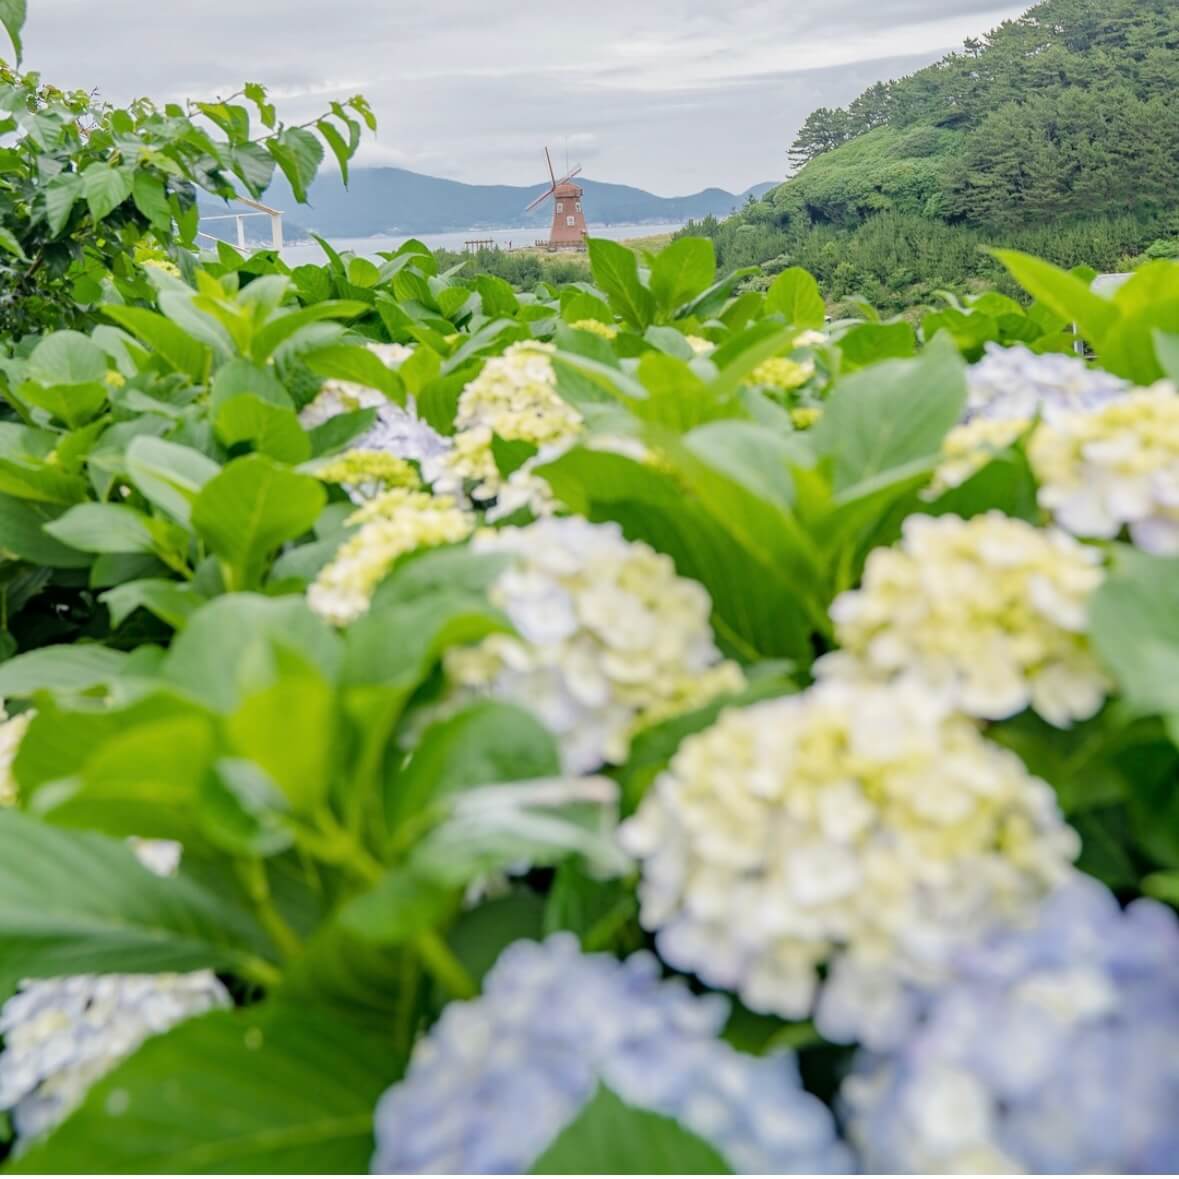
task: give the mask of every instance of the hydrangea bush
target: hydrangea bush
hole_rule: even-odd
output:
[[[53,1172],[392,1171],[778,1172],[1179,1169],[1175,902],[1179,901],[1179,570],[1174,425],[1179,418],[1179,263],[1151,262],[1108,299],[1038,259],[1000,253],[1027,304],[989,294],[910,324],[828,320],[823,295],[806,272],[718,274],[710,242],[683,236],[655,255],[591,238],[592,283],[518,291],[489,276],[446,271],[422,244],[292,268],[273,251],[197,250],[195,191],[255,193],[275,166],[304,194],[326,145],[347,162],[369,113],[359,98],[306,127],[284,127],[260,85],[216,103],[111,111],[9,71],[0,80],[19,119],[0,191],[10,295],[0,322],[0,1076],[12,1168]],[[25,260],[44,247],[58,260],[34,273]]]

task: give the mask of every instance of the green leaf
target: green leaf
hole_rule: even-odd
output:
[[[653,321],[655,309],[655,297],[640,281],[636,256],[629,248],[604,238],[587,238],[587,249],[595,283],[608,297],[611,307],[630,325],[641,333]]]
[[[177,630],[181,629],[190,617],[206,600],[189,585],[160,579],[142,579],[121,584],[98,596],[106,606],[111,618],[111,624],[116,630],[137,609],[143,608]]]
[[[1090,601],[1089,616],[1090,637],[1095,651],[1117,681],[1128,706],[1141,713],[1179,716],[1179,559],[1154,557],[1128,549],[1119,551],[1112,571]]]
[[[245,969],[268,951],[266,939],[250,917],[183,877],[158,877],[143,867],[124,841],[52,827],[10,809],[0,813],[0,977],[6,980],[84,973],[182,971],[204,968]]]
[[[650,289],[663,312],[669,316],[703,291],[715,280],[716,270],[715,252],[712,240],[707,238],[685,237],[672,242],[652,259],[650,271]]]
[[[210,349],[161,314],[145,308],[110,304],[100,307],[103,314],[131,332],[134,336],[156,352],[169,366],[199,382],[205,380],[210,360]]]
[[[45,505],[0,494],[0,555],[54,568],[82,568],[91,564],[91,558],[56,540],[44,532],[44,526],[57,518],[58,510]]]
[[[280,134],[265,141],[264,146],[270,153],[288,181],[296,200],[302,204],[307,202],[307,188],[315,177],[324,154],[323,146],[314,134],[302,128],[287,128]]]
[[[119,676],[128,657],[125,653],[95,645],[73,644],[45,647],[16,656],[0,664],[0,698],[26,698],[45,690],[60,692],[82,692],[97,686],[109,684]]]
[[[817,283],[813,276],[802,268],[795,267],[782,271],[774,280],[765,296],[765,311],[770,314],[781,314],[788,325],[812,329],[821,328],[826,320],[826,306]]]
[[[157,173],[141,167],[135,170],[132,181],[132,196],[136,207],[155,229],[166,233],[170,229],[172,219],[163,180]]]
[[[91,420],[101,411],[107,400],[107,391],[104,385],[98,382],[52,385],[48,386],[25,382],[19,388],[19,397],[25,402],[45,410],[54,418],[74,430]]]
[[[27,256],[20,242],[9,228],[0,226],[0,248],[12,254],[22,261],[28,261]]]
[[[107,362],[103,351],[88,337],[77,331],[58,331],[46,336],[33,350],[28,359],[27,377],[45,386],[82,384],[92,382],[100,382],[105,378]]]
[[[21,36],[27,13],[27,7],[26,0],[0,0],[0,22],[6,30],[10,38],[15,52],[17,65],[21,64],[22,46]]]
[[[553,738],[532,714],[514,705],[491,700],[478,702],[427,729],[404,770],[394,779],[387,803],[392,828],[437,800],[472,786],[553,776],[560,772],[559,758]]]
[[[53,523],[44,526],[47,533],[81,551],[95,553],[157,553],[163,550],[174,550],[179,539],[168,534],[168,525],[126,505],[86,503],[71,508]]]
[[[916,355],[916,335],[911,325],[901,322],[888,324],[864,323],[852,328],[839,339],[838,343],[843,359],[845,371],[866,367],[887,359],[904,359]]]
[[[114,168],[106,164],[101,163],[90,166],[82,175],[83,191],[94,223],[101,221],[131,194],[131,181],[126,171]]]
[[[230,589],[246,589],[259,585],[268,558],[283,542],[297,538],[311,528],[327,500],[322,485],[311,477],[299,475],[261,455],[251,455],[232,461],[203,487],[193,503],[192,524],[221,560]]]
[[[75,204],[82,193],[83,180],[81,176],[73,172],[63,172],[48,181],[42,190],[46,213],[46,221],[51,234],[55,236],[61,233],[68,223]]]
[[[215,426],[218,437],[227,447],[249,442],[257,452],[286,463],[296,464],[311,458],[312,448],[311,441],[292,409],[276,405],[251,393],[243,393],[223,402],[216,412]]]
[[[346,187],[348,183],[348,166],[351,155],[349,144],[345,142],[337,128],[326,119],[320,119],[316,125],[317,129],[332,150],[340,168],[342,180]]]
[[[1179,335],[1175,335],[1156,330],[1154,334],[1155,349],[1158,361],[1167,379],[1173,382],[1179,382]]]
[[[626,1104],[604,1085],[599,1085],[597,1091],[575,1119],[564,1128],[531,1168],[533,1174],[733,1174],[732,1168],[712,1145],[668,1117]]]
[[[254,360],[260,364],[268,360],[279,347],[305,328],[324,320],[345,319],[367,314],[370,309],[366,303],[352,300],[327,300],[308,307],[281,311],[255,333],[251,349]],[[252,389],[257,393],[263,393],[261,389]]]
[[[936,455],[946,434],[959,420],[966,401],[965,367],[957,349],[948,337],[940,336],[915,360],[890,360],[854,373],[838,383],[827,401],[822,419],[809,435],[817,453],[834,457],[836,490],[841,490],[888,470]]]
[[[385,365],[375,353],[362,346],[334,345],[307,354],[304,359],[313,372],[326,377],[355,382],[380,391],[391,400],[401,404],[405,402],[405,389],[396,372]]]
[[[371,1159],[373,1110],[382,1091],[397,1079],[402,1066],[390,1040],[367,1022],[349,1019],[337,1008],[271,1002],[237,1011],[218,1011],[190,1021],[147,1041],[140,1050],[92,1086],[82,1106],[47,1139],[21,1155],[19,1169],[27,1173],[102,1171],[121,1174],[236,1173],[366,1173]]]
[[[335,702],[333,688],[314,668],[306,665],[296,670],[289,670],[270,686],[245,697],[227,721],[227,733],[236,753],[260,766],[285,795],[296,813],[312,813],[325,801],[332,786],[332,759],[335,736]]]
[[[200,608],[173,642],[162,668],[162,677],[220,712],[232,712],[242,694],[244,678],[255,654],[283,648],[294,651],[329,677],[333,677],[340,662],[341,643],[330,626],[311,612],[301,597],[269,598],[254,594],[242,593],[218,597]]]
[[[189,527],[193,500],[206,483],[221,471],[219,465],[197,450],[148,435],[140,435],[132,440],[126,451],[127,473],[133,484],[147,499],[185,527]]]

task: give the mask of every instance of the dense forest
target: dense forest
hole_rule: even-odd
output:
[[[860,293],[890,309],[923,299],[940,286],[962,286],[962,278],[997,279],[999,269],[978,247],[988,244],[1019,246],[1063,264],[1117,269],[1144,255],[1169,256],[1179,253],[1179,189],[1174,172],[1179,152],[1179,7],[1173,0],[1047,0],[931,66],[899,81],[877,83],[845,109],[822,108],[811,115],[789,150],[798,174],[726,222],[707,219],[689,228],[712,236],[726,264],[768,263],[769,272],[797,263],[817,272],[837,296]]]

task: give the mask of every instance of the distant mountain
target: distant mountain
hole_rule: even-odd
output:
[[[547,186],[472,185],[395,168],[353,169],[347,190],[336,173],[323,175],[310,187],[310,205],[297,205],[281,176],[262,199],[283,211],[293,223],[328,237],[357,237],[430,233],[486,228],[548,226],[553,213],[547,204],[526,215],[524,210]],[[584,191],[585,213],[590,224],[680,222],[713,214],[723,217],[742,207],[750,196],[759,197],[775,186],[771,183],[760,184],[738,195],[713,187],[688,196],[664,198],[634,187],[577,178]]]

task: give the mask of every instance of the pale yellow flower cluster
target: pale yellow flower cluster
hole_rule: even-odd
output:
[[[931,500],[964,483],[981,470],[999,453],[1011,446],[1029,429],[1032,423],[1026,419],[997,419],[978,417],[965,424],[953,428],[942,442],[941,462],[937,468],[930,486],[924,494],[924,499]]]
[[[804,430],[812,428],[822,417],[822,408],[811,406],[798,406],[789,411],[791,422],[796,430]]]
[[[1127,393],[1092,413],[1070,415],[1040,428],[1030,441],[1029,456],[1040,487],[1039,502],[1066,531],[1081,537],[1114,538],[1127,527],[1135,544],[1148,552],[1164,555],[1179,554],[1179,394],[1172,384],[1161,383],[1151,388]]]
[[[695,355],[701,356],[709,354],[715,350],[715,344],[706,338],[694,335],[686,335],[683,337]]]
[[[474,530],[474,516],[460,508],[452,498],[400,487],[386,491],[349,517],[348,525],[359,525],[358,531],[341,545],[333,560],[322,570],[308,591],[308,604],[315,612],[336,625],[345,626],[367,612],[373,591],[399,558],[417,549],[462,541]]]
[[[585,331],[607,340],[613,340],[618,334],[618,326],[593,319],[585,319],[574,322],[571,326],[575,329]]]
[[[804,386],[815,374],[815,365],[813,360],[797,361],[787,357],[772,357],[762,362],[751,371],[749,379],[752,384],[769,386],[784,391],[788,391]]]
[[[841,651],[821,659],[817,673],[886,680],[917,676],[959,712],[980,719],[999,720],[1031,708],[1059,728],[1093,716],[1102,706],[1109,684],[1089,647],[1086,635],[1088,601],[1103,580],[1101,553],[1056,530],[1042,530],[996,511],[965,521],[956,516],[906,518],[902,540],[896,547],[875,549],[868,558],[861,588],[838,597],[830,609]]]
[[[417,473],[407,461],[387,452],[367,450],[351,450],[316,465],[311,472],[321,481],[344,486],[355,502],[364,503],[395,487],[420,487],[420,481]]]
[[[815,1012],[820,966],[831,968],[815,1017],[827,1037],[881,1044],[907,1023],[912,988],[937,984],[955,951],[1003,920],[1020,918],[1063,876],[1079,848],[1075,833],[1062,822],[1051,787],[1030,775],[1016,756],[986,741],[972,724],[917,680],[887,685],[831,679],[803,693],[725,712],[714,726],[687,739],[621,832],[623,847],[642,861],[641,916],[665,961],[717,988],[732,990],[752,1009],[798,1020]]]
[[[474,482],[473,499],[492,500],[500,491],[501,481],[492,450],[493,434],[506,441],[527,443],[541,450],[568,442],[582,432],[581,414],[557,395],[555,374],[551,363],[552,345],[529,341],[512,344],[503,355],[489,360],[476,378],[467,384],[459,398],[452,451],[443,459],[444,473],[438,489],[457,491],[462,482]]]
[[[446,654],[445,668],[460,697],[481,693],[513,701],[534,711],[558,740],[566,771],[580,773],[625,760],[633,733],[643,726],[699,706],[722,693],[739,690],[745,682],[738,666],[721,660],[710,627],[711,602],[701,585],[678,576],[670,559],[641,543],[626,542],[616,524],[595,524],[573,517],[544,519],[526,527],[480,533],[472,543],[477,552],[510,554],[514,560],[495,582],[490,597],[516,627],[517,635],[492,635],[474,648],[453,649]]]

